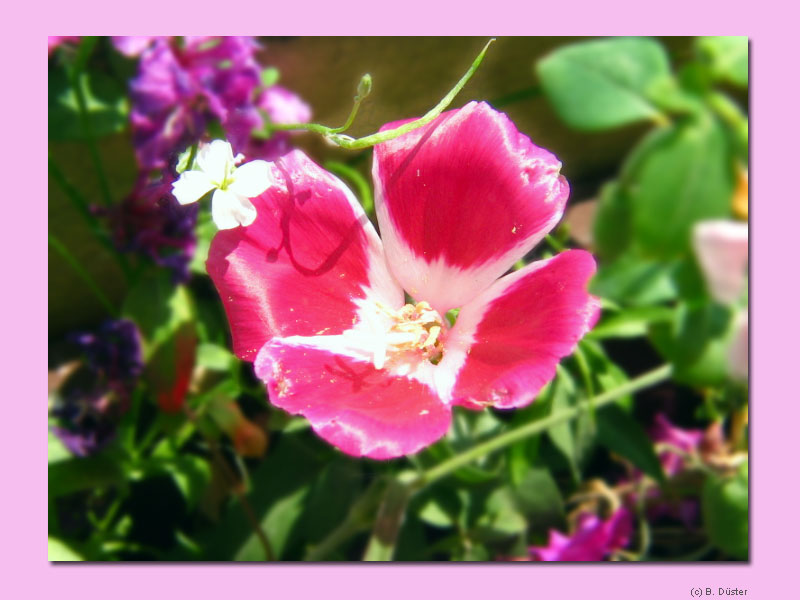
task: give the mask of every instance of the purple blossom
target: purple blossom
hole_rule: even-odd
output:
[[[79,346],[84,356],[83,378],[78,377],[76,382],[68,382],[66,391],[61,393],[51,413],[59,422],[50,429],[71,452],[78,456],[86,456],[101,449],[113,438],[116,427],[116,418],[127,402],[143,369],[143,364],[139,334],[135,324],[128,320],[110,320],[103,323],[96,333],[85,332],[69,336]]]
[[[607,520],[601,520],[596,514],[582,513],[578,517],[574,532],[570,536],[551,529],[548,545],[543,547],[529,547],[532,560],[543,561],[602,561],[612,554],[628,545],[633,531],[633,516],[626,508],[620,507]]]
[[[254,56],[259,46],[250,37],[186,37],[181,48],[176,40],[157,39],[142,53],[138,76],[131,82],[131,94],[133,105],[131,120],[137,159],[143,169],[165,168],[174,154],[200,139],[209,121],[213,119],[218,120],[236,151],[242,148],[253,129],[263,124],[254,102],[255,91],[260,83],[260,68]]]
[[[136,184],[133,191],[110,216],[111,225],[115,242],[121,251],[136,252],[152,260],[157,264],[170,270],[175,283],[187,282],[190,277],[189,265],[193,257],[196,246],[195,228],[198,211],[197,205],[182,206],[175,202],[171,191],[172,181],[169,177],[156,182],[148,182],[142,179]]]
[[[668,445],[675,448],[681,452],[664,449],[658,455],[665,473],[669,476],[673,476],[683,470],[685,460],[683,454],[690,454],[698,451],[704,436],[703,430],[694,430],[684,429],[674,426],[665,415],[660,413],[656,416],[654,425],[651,431],[651,436],[654,442]]]

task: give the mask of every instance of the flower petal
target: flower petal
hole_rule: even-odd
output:
[[[197,201],[210,191],[214,186],[207,174],[199,171],[184,171],[178,179],[172,185],[172,193],[180,204],[184,205],[192,203]]]
[[[390,141],[375,145],[373,176],[375,183],[377,216],[390,267],[396,278],[415,299],[428,301],[439,313],[464,305],[487,287],[536,244],[560,220],[569,191],[567,181],[559,175],[560,163],[551,153],[534,145],[527,136],[519,133],[508,118],[484,103],[470,103],[461,109],[444,113],[431,123]],[[395,129],[402,122],[387,124],[382,130]]]
[[[271,179],[271,170],[269,165],[266,161],[260,160],[255,160],[242,165],[236,169],[233,182],[228,187],[229,190],[235,193],[248,198],[253,198],[261,194],[273,183]]]
[[[372,295],[393,308],[399,308],[404,302],[403,292],[388,273],[380,240],[361,207],[344,184],[314,163],[299,151],[294,151],[270,163],[271,177],[276,183],[252,201],[259,214],[252,226],[218,233],[211,244],[207,268],[220,294],[230,322],[235,352],[242,359],[252,361],[261,347],[274,336],[338,334],[352,327],[359,318],[359,304]]]
[[[437,385],[443,397],[450,397],[452,402],[472,408],[493,405],[498,408],[513,408],[530,404],[543,385],[553,378],[558,360],[572,352],[578,341],[593,325],[599,315],[599,299],[587,294],[586,285],[595,270],[594,258],[583,250],[569,250],[550,259],[534,263],[499,280],[471,303],[462,308],[445,342],[445,354],[437,369]]]
[[[449,427],[451,411],[438,397],[431,387],[414,379],[391,375],[387,371],[375,369],[371,362],[304,344],[303,338],[274,339],[262,348],[255,362],[256,375],[267,383],[271,403],[293,414],[302,414],[307,418],[318,435],[350,455],[384,459],[415,453],[443,436]]]
[[[734,303],[743,292],[747,273],[748,253],[748,223],[725,220],[701,221],[694,226],[692,235],[694,248],[701,268],[706,278],[711,296],[716,300],[723,303]]]
[[[227,175],[229,167],[234,164],[234,159],[231,145],[227,141],[219,140],[213,140],[212,142],[200,145],[196,161],[199,169],[207,174],[211,181],[221,184],[225,179]]]
[[[240,225],[245,226],[249,226],[255,221],[257,214],[256,210],[251,201],[230,191],[217,189],[212,198],[212,218],[217,227],[222,230],[235,228]]]

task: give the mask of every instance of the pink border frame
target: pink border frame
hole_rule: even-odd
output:
[[[2,235],[4,275],[14,282],[13,294],[5,294],[5,345],[22,361],[5,371],[7,409],[2,443],[4,470],[3,516],[7,519],[3,539],[4,586],[8,598],[36,598],[51,594],[64,599],[170,597],[300,597],[405,599],[416,593],[474,598],[538,597],[689,598],[691,588],[741,588],[751,597],[779,598],[791,593],[796,531],[791,531],[796,500],[788,487],[796,468],[788,441],[797,439],[797,385],[791,386],[788,375],[797,371],[795,352],[784,352],[784,340],[800,333],[795,320],[781,317],[798,313],[795,253],[778,260],[782,245],[794,239],[798,213],[797,192],[784,183],[797,172],[796,150],[787,143],[797,110],[796,46],[793,15],[773,0],[753,4],[675,0],[658,7],[634,1],[533,3],[510,0],[435,3],[428,0],[408,0],[400,5],[360,1],[268,3],[247,1],[221,7],[199,2],[185,6],[151,0],[124,4],[136,14],[114,14],[110,4],[81,0],[66,3],[24,3],[16,6],[19,17],[3,35],[5,142],[3,153],[8,171],[6,203],[16,218]],[[751,185],[752,261],[751,391],[753,420],[751,563],[743,564],[681,565],[548,565],[525,563],[464,565],[215,565],[52,565],[46,561],[46,486],[42,396],[31,391],[30,382],[42,381],[46,350],[46,249],[38,228],[45,228],[47,187],[39,143],[46,140],[44,57],[44,36],[53,33],[169,33],[177,30],[198,33],[276,34],[495,35],[725,34],[751,37],[752,143]],[[31,212],[38,242],[31,243],[19,217]],[[252,23],[263,23],[263,30],[254,32]]]

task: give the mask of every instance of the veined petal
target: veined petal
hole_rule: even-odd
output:
[[[240,358],[252,361],[262,346],[274,336],[292,336],[335,335],[353,327],[360,319],[359,307],[370,296],[395,309],[404,304],[403,292],[387,271],[379,238],[360,205],[346,186],[299,151],[294,151],[269,164],[273,185],[252,201],[259,216],[250,227],[218,232],[212,242],[206,267],[221,296],[231,327],[235,352]]]
[[[242,196],[249,198],[253,198],[261,194],[272,184],[271,178],[271,170],[267,162],[262,160],[254,160],[243,165],[236,169],[233,182],[228,187],[229,190]]]
[[[586,291],[587,282],[595,270],[594,258],[583,250],[569,250],[547,260],[537,262],[502,278],[460,311],[454,326],[448,334],[444,357],[436,369],[438,390],[454,403],[474,408],[492,405],[498,408],[512,408],[526,405],[534,399],[540,388],[554,376],[558,361],[572,352],[580,338],[594,325],[599,314],[599,300]]]
[[[271,403],[293,414],[301,414],[307,418],[318,435],[350,455],[386,459],[414,453],[437,440],[446,433],[450,422],[450,410],[439,398],[431,387],[414,379],[393,375],[386,371],[377,369],[369,362],[304,343],[303,338],[274,339],[262,348],[255,362],[256,375],[267,383]]]
[[[196,161],[199,169],[207,174],[210,179],[217,184],[221,184],[225,179],[228,173],[228,169],[234,164],[233,152],[231,146],[228,142],[221,140],[214,140],[210,143],[201,145],[199,149]]]
[[[373,168],[378,220],[390,267],[395,277],[414,298],[427,301],[440,313],[465,304],[486,288],[537,243],[560,220],[569,191],[567,182],[559,173],[561,164],[551,153],[534,145],[528,137],[518,132],[509,119],[486,104],[473,102],[458,110],[445,112],[429,124],[390,141],[375,145]],[[404,122],[387,124],[382,130],[394,129]]]
[[[184,171],[178,179],[172,185],[173,194],[180,204],[184,205],[196,202],[212,189],[214,185],[208,175],[199,171]]]
[[[236,228],[240,225],[247,227],[255,221],[257,215],[257,211],[250,200],[231,191],[217,189],[212,197],[212,219],[220,230]]]

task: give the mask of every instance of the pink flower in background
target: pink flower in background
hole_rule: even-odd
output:
[[[221,295],[230,322],[236,355],[255,362],[256,374],[267,383],[271,402],[291,413],[304,415],[319,435],[348,454],[383,459],[413,453],[441,437],[449,428],[452,406],[513,408],[529,404],[599,315],[599,301],[585,290],[596,264],[589,253],[573,249],[504,276],[561,218],[569,191],[557,158],[519,133],[507,117],[483,103],[471,103],[459,110],[446,112],[426,126],[375,147],[373,174],[382,241],[348,188],[297,150],[270,163],[272,186],[252,201],[258,216],[251,226],[218,232],[212,243],[206,267]],[[444,315],[455,307],[461,309],[453,327]],[[407,304],[404,291],[417,301]],[[399,122],[386,125],[383,130],[399,127]]]
[[[697,223],[693,230],[693,244],[698,261],[707,282],[711,296],[719,302],[726,304],[736,302],[743,292],[746,281],[748,260],[748,223],[728,220],[712,220]]]
[[[684,429],[674,426],[661,412],[656,417],[651,433],[651,437],[655,443],[666,444],[678,450],[677,451],[666,449],[659,452],[659,459],[667,476],[674,476],[683,469],[685,461],[683,454],[697,453],[704,437],[704,431]]]
[[[81,38],[80,36],[48,36],[48,55],[52,54],[53,51],[59,46],[64,43],[79,43]]]
[[[163,36],[113,36],[111,39],[112,44],[118,51],[126,56],[133,58],[138,56],[151,46],[156,39],[163,39]]]
[[[713,299],[723,304],[733,305],[742,298],[747,281],[747,275],[749,251],[748,246],[748,223],[729,220],[712,220],[698,223],[693,230],[693,242],[695,253]],[[734,316],[734,326],[733,339],[728,349],[728,373],[734,379],[747,380],[749,368],[749,331],[747,310],[740,308]],[[745,207],[747,197],[745,192]]]
[[[529,549],[533,560],[542,561],[601,561],[607,558],[613,553],[626,547],[630,541],[633,529],[633,516],[625,507],[617,509],[607,520],[602,520],[596,515],[587,512],[579,515],[574,532],[568,536],[551,529],[548,545],[543,547],[533,547]]]

